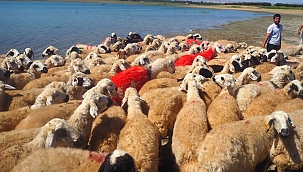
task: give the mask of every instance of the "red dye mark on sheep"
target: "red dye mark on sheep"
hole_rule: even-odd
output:
[[[247,120],[245,122],[246,125],[250,124],[250,122],[251,121]]]
[[[105,157],[105,155],[92,152],[89,152],[89,154],[88,158],[98,163],[102,163],[104,161]]]

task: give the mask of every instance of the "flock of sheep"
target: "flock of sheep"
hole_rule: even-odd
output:
[[[42,58],[36,59],[31,48],[26,48],[23,53],[13,48],[0,57],[0,172],[15,171],[137,171],[146,172],[169,171],[187,171],[191,172],[204,171],[224,172],[273,171],[299,170],[303,168],[303,60],[303,45],[283,45],[282,50],[269,52],[258,47],[226,40],[218,40],[214,42],[205,41],[199,34],[172,37],[168,39],[160,35],[147,35],[142,39],[137,33],[129,32],[127,42],[114,33],[97,46],[78,44],[73,46],[62,56],[56,47],[50,45],[42,53]]]

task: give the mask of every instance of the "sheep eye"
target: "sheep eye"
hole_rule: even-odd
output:
[[[225,80],[224,77],[221,77],[221,80]]]

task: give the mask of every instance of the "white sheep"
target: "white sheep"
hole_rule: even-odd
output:
[[[28,69],[32,63],[33,61],[28,57],[24,54],[19,54],[16,58],[16,59],[18,62],[19,60],[22,65],[24,69]]]
[[[211,103],[208,108],[207,113],[208,121],[209,125],[209,129],[212,129],[216,127],[221,124],[233,121],[237,121],[241,119],[242,118],[240,110],[236,101],[235,96],[234,98],[236,88],[237,88],[236,84],[236,80],[232,75],[228,74],[219,74],[214,76],[214,81],[219,84],[222,88],[222,89],[220,93]]]
[[[125,89],[126,90],[129,86],[134,87],[139,91],[146,82],[152,79],[155,79],[160,72],[165,71],[170,73],[174,73],[175,72],[175,68],[174,63],[171,59],[167,58],[161,58],[154,61],[154,62],[149,65],[145,66],[133,66],[111,77],[111,79],[115,84],[117,88],[117,97],[112,99],[118,104],[121,104],[121,101],[124,96]]]
[[[41,149],[34,151],[26,158],[15,166],[12,170],[12,172],[23,171],[59,171],[63,172],[74,171],[91,171],[97,172],[101,165],[104,161],[107,154],[98,152],[93,152],[86,150],[79,149],[58,147],[58,148]]]
[[[82,95],[82,98],[85,98],[87,94],[95,93],[107,95],[109,97],[115,97],[116,95],[116,85],[110,80],[111,79],[105,78],[101,80],[94,86],[94,87],[90,89]]]
[[[47,73],[48,71],[47,67],[40,61],[39,60],[35,60],[30,66],[27,72],[30,74],[31,78],[40,78],[42,73]]]
[[[4,80],[10,77],[11,74],[10,71],[4,68],[0,67],[0,80]]]
[[[233,55],[225,64],[221,72],[220,72],[221,74],[236,73],[238,71],[243,71],[242,69],[243,65],[242,67],[242,61],[241,63],[242,59],[238,56],[240,55]]]
[[[303,98],[303,89],[302,82],[298,80],[293,80],[282,88],[278,89],[262,94],[253,100],[249,106],[247,108],[244,115],[243,114],[244,118],[249,118],[250,116],[267,115],[274,111],[275,107],[276,107],[280,104],[297,97]]]
[[[64,89],[69,96],[69,99],[72,100],[78,100],[82,99],[83,94],[87,93],[85,92],[87,91],[93,87],[94,85],[93,81],[85,74],[81,72],[76,72],[69,76],[69,78]]]
[[[8,171],[12,170],[15,165],[22,160],[27,156],[33,151],[38,149],[61,146],[66,147],[79,147],[82,145],[83,141],[79,131],[78,131],[64,120],[57,118],[51,120],[41,128],[37,136],[31,141],[22,145],[16,145],[12,146],[1,152],[0,163],[0,170],[4,172],[4,171]]]
[[[48,58],[47,59],[44,63],[48,69],[49,68],[63,66],[65,65],[65,60],[61,55],[55,54],[57,55],[52,55]]]
[[[95,52],[90,52],[86,57],[84,60],[85,65],[90,69],[94,67],[95,66],[99,65],[106,64],[102,58]]]
[[[10,71],[12,73],[18,73],[23,72],[25,68],[23,67],[22,62],[15,57],[10,56],[8,57],[7,57],[3,60],[1,64],[1,68],[3,68]]]
[[[75,127],[81,134],[82,138],[83,136],[84,143],[82,147],[83,148],[87,148],[88,144],[87,146],[90,137],[91,129],[93,122],[94,119],[98,114],[99,113],[103,111],[113,104],[112,100],[109,97],[102,94],[94,93],[90,93],[92,94],[87,94],[83,100],[80,106],[77,107],[77,108],[68,120],[68,123]]]
[[[247,119],[223,124],[216,127],[207,134],[200,146],[198,152],[198,157],[199,171],[238,171],[254,171],[255,167],[266,158],[277,136],[278,137],[285,137],[289,136],[289,123],[293,124],[289,115],[281,111],[276,111],[267,116],[257,116]]]
[[[247,108],[255,98],[262,94],[278,88],[282,88],[292,80],[294,79],[294,74],[289,66],[285,65],[281,66],[277,66],[268,73],[271,75],[271,79],[258,82],[259,83],[246,84],[239,87],[236,91],[236,95],[235,95],[237,102],[238,105],[242,113],[242,115],[244,115]]]
[[[4,110],[4,106],[5,98],[4,100],[5,94],[5,90],[8,89],[16,89],[16,88],[10,85],[6,84],[1,81],[0,82],[0,112]]]
[[[23,55],[24,54],[31,60],[33,60],[35,58],[34,55],[34,51],[30,48],[25,48],[24,51]]]
[[[206,106],[204,102],[199,95],[199,90],[198,88],[202,89],[202,82],[207,79],[202,76],[189,73],[185,77],[182,83],[179,88],[179,90],[187,91],[187,100],[178,114],[175,121],[174,126],[172,138],[172,142],[171,146],[175,159],[177,165],[180,171],[196,171],[191,168],[189,164],[197,162],[198,155],[196,154],[199,146],[208,131],[207,117],[206,112]]]
[[[125,111],[122,107],[118,106],[111,106],[106,110],[98,115],[94,121],[92,127],[91,135],[90,136],[89,145],[88,149],[91,151],[94,151],[106,153],[112,153],[117,147],[117,143],[119,138],[119,134],[121,130],[125,124],[127,116],[126,112]]]
[[[144,66],[152,63],[153,61],[147,56],[143,54],[138,56],[132,61],[131,66]]]
[[[85,74],[90,74],[90,72],[89,68],[85,65],[84,60],[81,59],[81,58],[77,58],[73,60],[72,60],[69,65],[67,71],[72,72],[72,73],[75,72],[83,72]]]
[[[14,48],[10,49],[6,54],[5,57],[16,57],[20,54],[18,50]]]
[[[303,154],[302,149],[303,145],[301,139],[303,136],[303,131],[302,124],[303,118],[302,113],[303,113],[302,109],[300,110],[299,110],[288,113],[292,121],[296,126],[296,128],[289,128],[289,136],[286,138],[281,137],[277,137],[269,152],[269,158],[277,168],[277,172],[283,172],[287,170],[300,170],[303,166]]]
[[[125,96],[123,99],[122,107],[127,104],[127,118],[126,122],[124,126],[120,132],[117,147],[117,149],[121,149],[124,150],[131,155],[134,159],[136,167],[136,171],[148,171],[153,172],[158,170],[158,164],[159,142],[159,135],[152,124],[148,119],[146,115],[142,113],[140,102],[140,98],[135,88],[130,87],[126,89]]]
[[[50,47],[45,48],[43,52],[42,53],[42,57],[47,58],[51,56],[52,55],[59,54],[59,49],[57,49],[57,48],[53,46],[48,46]]]
[[[66,85],[64,82],[59,82],[53,81],[53,82],[46,86],[42,92],[38,96],[35,101],[35,103],[29,108],[34,109],[36,109],[44,106],[48,106],[53,104],[58,103],[68,102],[69,98],[69,97],[65,90],[64,89]]]

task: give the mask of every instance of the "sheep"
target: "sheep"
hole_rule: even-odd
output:
[[[269,160],[271,160],[276,167],[278,172],[283,172],[287,170],[299,170],[303,167],[303,163],[302,158],[303,160],[302,146],[303,146],[301,141],[303,128],[302,127],[303,115],[302,117],[303,109],[299,110],[288,113],[294,124],[296,124],[296,128],[290,128],[289,131],[290,135],[286,138],[281,137],[277,137],[273,145],[272,146],[268,155]]]
[[[82,99],[83,98],[87,97],[85,96],[92,93],[97,93],[107,95],[109,97],[116,97],[116,86],[110,79],[106,78],[105,78],[101,80],[96,84],[97,85],[87,91],[82,95]]]
[[[10,77],[11,74],[10,71],[4,68],[0,67],[0,80],[4,80]]]
[[[79,58],[75,58],[77,59],[72,60],[69,65],[67,71],[72,72],[72,73],[75,72],[83,72],[85,74],[90,74],[90,70],[89,69],[85,64],[83,60]]]
[[[44,106],[48,106],[53,104],[58,103],[68,102],[69,98],[69,97],[65,91],[64,88],[66,84],[63,82],[58,82],[54,81],[45,87],[41,94],[39,94],[35,101],[35,103],[31,106],[29,107],[32,109],[37,109]]]
[[[225,53],[233,53],[237,52],[237,49],[233,44],[229,43],[225,45],[225,50],[226,48]]]
[[[10,49],[6,54],[5,57],[16,57],[20,54],[18,50],[14,48]]]
[[[175,121],[173,131],[171,148],[175,158],[176,163],[180,171],[190,171],[190,167],[191,166],[187,165],[197,161],[198,156],[196,153],[199,146],[200,142],[202,142],[205,136],[208,131],[207,117],[206,112],[206,106],[204,102],[199,95],[199,91],[198,87],[202,88],[202,82],[207,79],[202,76],[189,73],[185,77],[182,83],[178,89],[187,91],[187,100],[178,114]]]
[[[45,148],[61,146],[66,147],[80,147],[82,144],[82,138],[79,131],[78,131],[64,120],[57,118],[51,120],[41,128],[37,136],[31,141],[22,145],[16,145],[8,148],[1,153],[0,163],[0,167],[1,171],[8,171],[12,170],[15,165],[19,162],[23,160],[27,156],[34,150]]]
[[[72,51],[68,56],[67,55],[65,59],[66,63],[70,63],[72,61],[76,59],[82,59],[82,58],[79,53],[75,52],[77,51]]]
[[[37,135],[40,131],[41,126],[40,128],[33,128],[21,130],[13,130],[5,132],[0,132],[0,152],[2,152],[6,149],[13,146],[17,145],[21,145],[29,142],[33,140]]]
[[[248,67],[244,69],[243,72],[240,73],[240,76],[238,76],[237,81],[240,85],[243,85],[248,84],[252,81],[257,81],[257,82],[261,81],[262,77],[260,73],[254,68],[250,67]]]
[[[111,153],[117,148],[117,144],[119,137],[120,130],[122,129],[125,124],[127,116],[125,111],[122,107],[118,106],[112,106],[97,116],[93,123],[92,128],[90,139],[88,145],[89,145],[88,150],[106,153]]]
[[[105,110],[113,104],[113,102],[109,97],[102,94],[95,93],[91,93],[86,95],[81,104],[73,113],[67,121],[78,130],[83,138],[84,143],[82,147],[83,149],[87,148],[91,131],[92,124],[94,119],[98,114],[99,113]]]
[[[290,124],[294,127],[293,123],[290,117],[286,112],[278,111],[266,116],[257,116],[247,119],[239,121],[231,122],[220,125],[213,129],[208,133],[206,135],[198,150],[198,155],[199,171],[253,171],[258,164],[266,158],[277,136],[286,138],[290,133],[288,132],[290,128],[288,124]]]
[[[6,101],[4,107],[5,110],[12,110],[33,105],[35,102],[37,97],[43,92],[44,88],[32,88],[34,89],[24,90],[14,90],[6,91],[5,99]]]
[[[20,61],[24,69],[28,69],[33,62],[31,59],[24,54],[19,54],[16,58],[17,61]]]
[[[27,157],[22,161],[15,166],[12,170],[12,172],[23,171],[66,171],[64,172],[71,171],[91,171],[97,172],[101,165],[105,159],[107,154],[98,152],[93,152],[86,150],[77,149],[71,148],[60,147],[56,148],[41,149],[34,151]]]
[[[203,56],[208,61],[212,59],[220,52],[224,52],[225,50],[223,46],[220,43],[216,42],[213,45],[206,50],[202,52],[194,54],[189,54],[181,56],[175,61],[175,65],[176,67],[179,66],[191,65],[194,59],[199,55]]]
[[[16,89],[16,88],[10,85],[6,84],[1,81],[0,82],[0,112],[4,110],[4,104],[5,100],[4,102],[5,98],[4,100],[5,94],[5,90],[8,89]]]
[[[298,97],[299,98],[295,98],[287,101],[283,103],[281,103],[277,106],[275,107],[274,111],[282,110],[286,112],[287,113],[298,110],[303,109],[303,99]]]
[[[139,91],[139,95],[142,95],[147,92],[151,90],[152,89],[162,88],[171,87],[175,87],[179,86],[179,82],[175,79],[171,78],[157,78],[150,80],[145,83]]]
[[[124,43],[123,45],[121,41],[118,41],[112,45],[111,46],[111,51],[116,52],[117,52],[121,49],[125,48],[125,47]]]
[[[12,114],[10,118],[12,118],[11,121],[6,121],[8,122],[6,123],[11,122],[11,124],[12,125],[6,124],[9,125],[10,129],[21,130],[25,129],[41,127],[47,123],[49,121],[54,118],[59,118],[63,119],[68,120],[73,113],[78,107],[78,106],[82,103],[76,100],[72,100],[66,103],[55,104],[48,106],[42,107],[38,109],[28,110],[27,108],[25,112],[21,112],[25,114],[26,115],[19,114],[17,115],[13,113],[18,112],[17,110],[10,111]],[[19,116],[19,119],[14,119],[17,117],[12,117],[12,115]],[[43,112],[43,115],[42,115],[38,112]],[[21,108],[19,109],[23,109],[25,108]]]
[[[1,68],[4,68],[8,70],[12,73],[18,73],[23,72],[25,68],[23,66],[21,61],[16,59],[16,57],[7,57],[2,61],[1,66]]]
[[[269,80],[267,80],[261,81],[257,83],[248,84],[240,86],[236,91],[235,97],[238,105],[242,114],[243,115],[244,115],[247,108],[255,98],[262,94],[278,88],[282,88],[292,80],[294,79],[294,74],[289,66],[285,65],[281,66],[277,66],[268,73],[273,77]]]
[[[48,46],[50,47],[45,48],[43,52],[42,53],[42,57],[47,58],[48,58],[52,55],[60,54],[59,53],[59,49],[57,49],[57,48],[53,46]]]
[[[25,48],[24,53],[23,54],[27,56],[30,60],[32,60],[36,57],[34,57],[34,53],[32,49],[30,48]]]
[[[241,57],[240,59],[239,55],[233,55],[225,64],[221,72],[220,72],[221,74],[236,73],[238,70],[238,72],[242,72],[243,71],[242,66],[243,68],[241,61]]]
[[[146,82],[152,79],[155,79],[160,72],[162,71],[166,71],[170,73],[174,73],[175,72],[175,68],[174,63],[173,61],[167,58],[156,59],[153,63],[145,67],[143,66],[133,66],[111,77],[111,79],[115,84],[117,88],[117,97],[113,99],[117,104],[121,104],[121,100],[124,96],[125,89],[131,86],[136,88],[138,92]]]
[[[99,65],[106,64],[101,57],[102,56],[100,56],[96,53],[95,52],[91,52],[84,60],[85,65],[90,69],[95,66]]]
[[[44,63],[48,69],[54,67],[64,66],[65,64],[65,59],[61,56],[57,54],[56,55],[52,55],[48,58],[47,59]]]
[[[47,67],[40,61],[36,60],[30,65],[30,66],[27,72],[30,74],[31,78],[40,78],[42,73],[47,73],[48,71]]]
[[[116,171],[135,172],[135,165],[133,157],[123,150],[116,150],[112,152],[114,153],[107,154],[104,161],[101,165],[98,171],[99,172],[112,171]]]
[[[217,83],[222,87],[223,87],[220,93],[211,103],[208,108],[207,113],[208,121],[209,125],[209,129],[211,129],[215,128],[219,125],[225,123],[233,121],[237,121],[241,119],[242,118],[241,113],[235,98],[236,83],[236,80],[232,75],[228,74],[217,74],[219,75],[215,75],[213,79]]]
[[[254,99],[251,103],[247,108],[244,115],[244,118],[248,118],[251,116],[263,115],[267,115],[271,113],[275,108],[277,106],[281,103],[282,103],[297,97],[303,98],[303,89],[302,82],[298,80],[293,80],[281,89],[274,90],[261,95]]]
[[[171,55],[177,53],[175,52],[180,50],[180,46],[179,46],[178,42],[173,42],[171,43],[165,42],[163,43],[162,43],[159,49],[152,51],[145,52],[140,55],[144,55],[152,59],[153,58],[160,57],[164,57],[166,55]]]
[[[121,149],[124,150],[131,155],[134,159],[136,167],[136,171],[148,171],[153,172],[158,170],[158,165],[159,139],[159,134],[155,129],[152,124],[148,119],[147,116],[142,113],[140,102],[140,96],[139,98],[136,88],[130,87],[125,90],[125,95],[122,102],[123,102],[121,106],[127,105],[127,118],[126,122],[124,126],[121,130],[119,135],[119,139],[117,145],[117,149]]]
[[[68,95],[70,100],[78,100],[82,99],[83,94],[94,86],[94,84],[91,79],[86,76],[87,75],[81,72],[74,72],[69,78],[64,89]]]
[[[282,50],[287,56],[291,56],[302,55],[303,53],[303,45],[301,44],[302,45],[291,46],[287,46],[282,48]]]
[[[130,65],[133,66],[144,66],[152,63],[153,61],[147,56],[143,54],[138,56],[137,56]]]
[[[6,111],[0,112],[0,132],[13,130],[16,126],[22,119],[26,118],[26,117],[30,111],[30,108],[28,107],[22,107],[24,108],[14,109],[16,110]],[[34,112],[38,113],[37,111]]]

